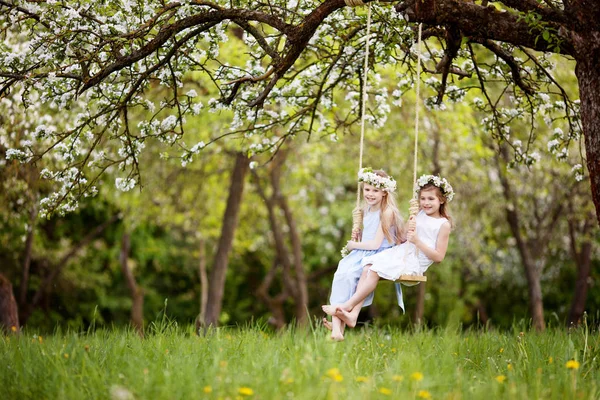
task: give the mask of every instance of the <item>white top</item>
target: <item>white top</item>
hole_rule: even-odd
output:
[[[422,209],[416,216],[416,234],[424,244],[433,249],[436,249],[438,235],[442,225],[449,220],[445,218],[436,218],[428,216]],[[422,251],[418,251],[418,255],[421,266],[429,267],[434,262],[426,256]]]

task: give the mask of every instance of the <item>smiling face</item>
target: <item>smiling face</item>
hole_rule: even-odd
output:
[[[369,184],[365,183],[363,185],[363,195],[366,203],[370,206],[371,210],[375,210],[379,208],[383,199],[388,193]]]
[[[422,189],[420,192],[420,197],[419,195],[421,209],[429,216],[436,217],[440,216],[439,210],[444,201],[442,196],[437,187],[432,187],[434,188]]]

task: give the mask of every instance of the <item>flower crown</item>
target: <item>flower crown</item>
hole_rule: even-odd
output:
[[[394,192],[396,189],[396,181],[391,177],[384,177],[374,173],[372,168],[362,168],[358,174],[358,182],[366,183],[387,192]]]
[[[419,192],[424,185],[428,184],[432,184],[440,189],[441,192],[448,202],[452,201],[454,196],[454,192],[452,187],[445,178],[440,177],[435,175],[423,175],[417,180],[417,184],[418,188],[414,191]]]

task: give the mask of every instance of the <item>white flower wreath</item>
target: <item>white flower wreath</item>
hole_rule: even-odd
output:
[[[419,192],[421,188],[427,184],[432,184],[437,187],[441,190],[442,194],[448,202],[452,201],[454,196],[454,192],[452,187],[445,178],[440,177],[435,175],[422,175],[417,181],[418,189],[415,191]]]
[[[394,192],[396,189],[396,181],[391,177],[383,177],[373,172],[372,168],[362,168],[358,174],[358,182],[366,183],[387,192]]]

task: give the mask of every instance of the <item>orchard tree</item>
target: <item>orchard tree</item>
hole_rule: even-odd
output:
[[[94,192],[98,177],[107,169],[119,174],[114,184],[123,191],[142,183],[139,159],[148,139],[157,139],[178,151],[185,160],[222,138],[238,138],[242,152],[275,151],[290,137],[336,136],[356,129],[361,103],[361,78],[366,44],[371,42],[368,92],[372,99],[368,104],[371,126],[381,127],[390,111],[388,91],[381,86],[376,65],[396,65],[404,76],[391,94],[393,102],[414,86],[417,57],[415,42],[416,23],[424,23],[423,69],[431,77],[424,81],[438,93],[425,101],[432,108],[444,108],[444,101],[463,101],[468,90],[479,91],[484,99],[473,104],[491,115],[482,122],[482,129],[511,147],[514,160],[530,166],[539,159],[528,149],[535,136],[537,120],[562,127],[549,145],[565,160],[583,132],[586,159],[597,216],[600,222],[600,72],[600,4],[591,0],[516,0],[491,1],[427,0],[385,1],[373,6],[372,40],[366,40],[366,7],[351,8],[342,0],[276,0],[249,4],[226,0],[142,1],[59,1],[0,0],[0,96],[17,100],[23,108],[43,105],[47,113],[34,128],[24,132],[0,131],[2,141],[11,144],[6,158],[35,163],[52,152],[61,160],[51,169],[44,170],[42,176],[57,182],[58,190],[40,201],[40,214],[71,210],[83,194]],[[209,142],[185,143],[186,115],[230,110],[231,124],[213,133]],[[570,98],[553,74],[565,63],[553,53],[574,61],[582,101]],[[205,74],[221,95],[202,104],[197,93],[186,85],[185,77],[195,73]],[[512,131],[512,122],[528,115],[532,123],[526,132]],[[233,39],[241,42],[239,54],[221,53],[223,43]],[[152,117],[136,124],[131,116],[144,110],[150,111]],[[156,86],[163,86],[164,98],[157,103],[149,94]],[[585,167],[577,163],[573,170],[577,180],[586,177]],[[331,112],[349,105],[347,113]],[[337,101],[339,91],[347,94],[342,101]]]

